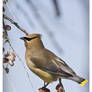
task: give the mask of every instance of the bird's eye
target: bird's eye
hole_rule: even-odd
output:
[[[24,37],[24,39],[26,39],[28,41],[33,40],[30,38]]]

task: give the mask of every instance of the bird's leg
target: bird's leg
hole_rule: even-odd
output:
[[[56,87],[57,91],[60,92],[65,92],[63,85],[61,81],[61,78],[59,78],[59,83]]]
[[[61,83],[61,78],[59,78],[59,83],[62,88],[64,88],[62,82]]]
[[[42,91],[46,92],[44,91],[49,92],[51,91],[47,88],[45,87],[47,87],[49,83],[46,83],[46,85],[44,81],[44,85],[43,87],[39,89],[39,91],[44,90]]]
[[[45,83],[44,81],[44,86],[41,88],[46,88],[47,87],[49,83],[45,84]]]
[[[44,87],[45,85],[45,80],[44,82]]]
[[[44,85],[45,89],[47,87],[49,83],[48,83]]]
[[[63,85],[61,81],[61,78],[59,78],[59,83],[63,90],[63,92],[65,92]]]

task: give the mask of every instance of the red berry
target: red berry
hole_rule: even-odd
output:
[[[5,25],[5,29],[9,31],[10,29],[11,31],[11,26],[7,25]]]
[[[7,58],[3,58],[3,63],[8,63],[9,59]]]

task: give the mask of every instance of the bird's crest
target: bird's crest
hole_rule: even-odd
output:
[[[41,36],[41,34],[30,34],[25,37],[29,38],[40,38]]]

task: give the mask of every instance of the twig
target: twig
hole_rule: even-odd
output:
[[[25,30],[21,27],[17,24],[19,23],[17,23],[11,19],[7,16],[3,14],[3,17],[8,20],[13,24],[19,29],[27,35],[29,34],[26,32],[26,30]]]
[[[9,45],[12,50],[16,55],[21,63],[26,73],[28,79],[30,83],[33,90],[33,92],[36,92],[32,84],[32,82],[30,78],[29,74],[26,67],[25,67],[24,63],[20,57],[16,52],[12,46],[8,37],[8,33],[7,35],[7,41]],[[17,24],[19,23],[17,23],[13,20],[7,16],[3,14],[3,20],[5,19],[9,21],[16,26],[16,27],[27,35],[29,34],[26,32],[26,30],[25,30],[21,27]],[[5,32],[7,32],[6,29]],[[14,92],[16,92],[15,90]],[[4,23],[5,22],[3,22],[3,23]],[[4,68],[4,67],[3,66],[3,68]],[[7,76],[8,76],[8,75],[7,74]],[[11,85],[12,85],[12,84],[11,83]],[[14,90],[14,87],[13,88]]]

